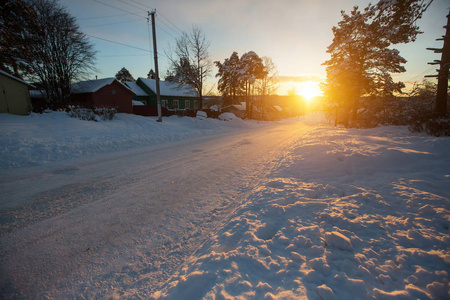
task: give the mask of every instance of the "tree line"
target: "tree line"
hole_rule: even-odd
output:
[[[393,80],[392,74],[405,72],[405,60],[392,45],[413,42],[421,32],[416,24],[433,0],[380,0],[361,9],[357,5],[348,13],[341,11],[342,19],[332,30],[334,38],[327,50],[331,58],[323,63],[326,68],[326,79],[321,86],[326,99],[323,107],[330,117],[334,118],[335,124],[341,123],[347,126],[360,126],[363,111],[373,119],[381,114],[387,116],[388,109],[399,102],[395,95],[400,94],[405,85]],[[49,102],[60,106],[68,101],[71,84],[88,76],[94,69],[96,51],[85,35],[81,31],[75,20],[57,0],[5,0],[0,2],[0,69],[39,84]],[[251,119],[254,115],[253,109],[263,110],[268,104],[265,99],[276,92],[278,86],[276,66],[269,57],[261,57],[253,50],[240,55],[236,51],[222,61],[211,61],[209,50],[210,42],[200,28],[193,26],[189,32],[184,32],[175,42],[175,46],[165,54],[171,63],[164,80],[192,86],[198,92],[202,108],[204,95],[208,93],[205,83],[216,66],[217,89],[223,100],[223,105],[235,104],[240,99],[245,99],[247,116]],[[133,76],[124,68],[115,75],[120,81],[134,81]],[[147,78],[155,78],[156,74],[151,69]]]

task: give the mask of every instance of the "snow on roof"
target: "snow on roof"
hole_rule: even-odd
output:
[[[135,100],[132,100],[132,105],[135,106],[144,106],[145,104],[143,102]]]
[[[22,83],[30,87],[35,88],[35,86],[24,81],[4,71],[0,70],[0,74],[4,74],[3,75],[8,77],[12,79]]]
[[[77,83],[72,86],[71,91],[72,94],[93,93],[97,91],[107,85],[109,85],[116,81],[121,84],[126,88],[131,91],[131,89],[127,86],[123,84],[115,78],[113,77],[109,77],[111,78],[106,78],[93,80],[83,81]]]
[[[174,83],[166,81],[160,81],[160,94],[165,96],[169,96],[192,97],[198,97],[198,93],[193,88],[186,84],[181,86],[177,83]],[[139,80],[154,92],[156,93],[156,79],[151,79],[139,77],[138,80]]]
[[[124,83],[133,91],[133,93],[137,96],[148,96],[148,94],[140,87],[135,83],[137,82],[128,81]]]

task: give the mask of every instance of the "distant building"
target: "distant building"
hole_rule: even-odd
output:
[[[198,106],[199,100],[199,96],[195,89],[194,89],[188,85],[183,85],[166,81],[160,81],[160,91],[161,105],[164,111],[169,114],[180,112],[193,111],[200,109]],[[145,102],[148,107],[147,109],[155,116],[157,114],[156,79],[151,79],[139,77],[136,82],[126,82],[127,86],[134,92],[133,96],[133,100]]]
[[[132,113],[133,111],[132,99],[133,95],[133,91],[115,78],[105,78],[103,79],[93,80],[78,82],[72,86],[70,99],[73,104],[89,105],[96,107],[101,107],[116,108],[119,113]]]
[[[29,88],[34,88],[34,86],[20,79],[5,72],[0,70],[0,113],[7,113],[21,115],[27,115],[31,112],[32,108],[29,92]]]

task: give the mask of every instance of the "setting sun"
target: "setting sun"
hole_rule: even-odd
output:
[[[323,95],[322,94],[322,93],[317,82],[310,81],[306,81],[299,84],[299,94],[302,96],[309,102],[315,97]]]

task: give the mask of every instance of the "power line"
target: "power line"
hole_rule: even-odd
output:
[[[127,47],[136,49],[152,53],[153,52],[147,49],[142,48],[133,46],[126,44],[114,41],[99,37],[94,36],[87,34],[85,35],[87,36],[101,40],[117,44]]]
[[[126,54],[122,55],[102,55],[97,57],[135,57],[142,56],[146,56],[149,54]]]
[[[120,14],[116,15],[102,16],[95,17],[79,18],[76,19],[80,20],[86,20],[95,19],[108,18],[117,17],[124,16],[128,15],[128,13],[126,14]]]
[[[432,67],[431,67],[417,75],[416,75],[410,79],[405,82],[406,83],[410,83],[414,82],[418,79],[422,77],[422,75],[429,72],[435,68],[433,65]]]
[[[140,5],[146,8],[146,9],[150,9],[152,10],[155,9],[151,7],[147,5],[146,5],[134,0],[130,0],[130,1]]]
[[[173,31],[176,35],[179,35],[179,33],[166,23],[160,19],[159,18],[159,22],[163,24],[168,28]],[[176,40],[177,38],[172,35],[170,36],[174,37]]]
[[[146,10],[141,8],[129,3],[122,0],[118,0],[118,1],[123,3],[127,5],[138,9],[139,10],[146,11]]]
[[[183,33],[183,31],[177,26],[166,17],[158,10],[158,13],[171,24],[177,29],[179,30],[179,33],[180,31],[182,35]]]
[[[131,14],[135,15],[142,18],[147,18],[145,17],[137,14],[126,10],[119,7],[115,6],[102,2],[98,0],[92,0],[95,2],[102,4],[106,6],[120,10],[128,13]]]
[[[142,18],[138,19],[127,21],[116,22],[112,23],[100,24],[96,25],[84,26],[83,29],[86,28],[98,27],[103,26],[114,25],[118,24],[129,23],[133,22],[142,21]]]
[[[152,53],[154,52],[147,49],[142,48],[130,45],[123,43],[118,42],[103,38],[87,34],[85,35],[87,36],[101,40],[116,44],[131,48],[138,49],[136,50],[141,50],[147,52]],[[157,55],[166,56],[166,58],[168,57],[164,54],[161,54],[159,51]],[[139,56],[137,55],[128,55],[131,56]],[[128,56],[127,54],[126,56]]]

